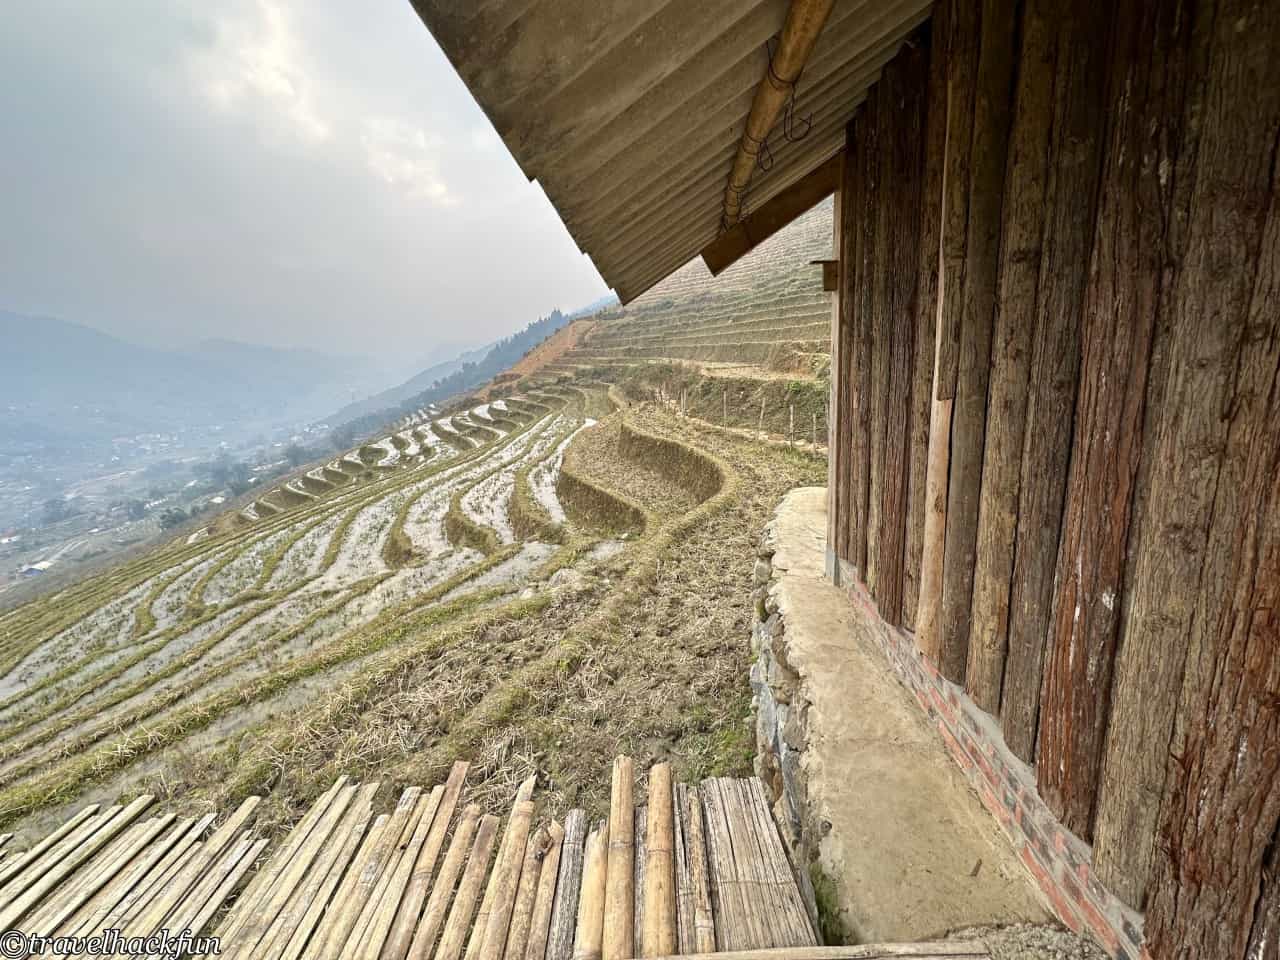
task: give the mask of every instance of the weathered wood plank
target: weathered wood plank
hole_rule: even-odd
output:
[[[851,284],[847,318],[851,326],[853,408],[851,456],[852,529],[850,546],[851,558],[859,577],[866,583],[871,471],[872,375],[872,290],[874,269],[876,181],[878,175],[877,124],[874,98],[869,98],[862,106],[854,121],[856,165],[852,196],[859,206],[850,218],[857,229],[855,261],[847,278]]]
[[[882,617],[894,625],[903,625],[909,475],[911,470],[912,394],[915,369],[916,286],[918,278],[919,237],[924,170],[924,118],[928,78],[928,53],[926,44],[907,44],[886,69],[879,85],[883,87],[886,125],[880,141],[887,174],[882,181],[893,186],[883,191],[888,265],[882,299],[885,307],[886,365],[882,500],[879,515],[877,600]]]
[[[561,850],[559,872],[557,878],[550,931],[548,937],[545,960],[570,960],[573,952],[578,903],[583,871],[585,851],[584,846],[587,834],[587,821],[585,811],[576,808],[569,812],[565,820],[565,832]]]
[[[939,249],[941,230],[943,177],[946,144],[947,98],[946,18],[949,3],[937,3],[927,35],[928,68],[923,135],[923,176],[921,190],[913,346],[913,372],[911,392],[910,466],[908,480],[902,608],[903,626],[913,630],[917,627],[924,557],[929,454],[938,309]]]
[[[1141,626],[1186,642],[1187,655],[1162,804],[1146,930],[1152,954],[1242,957],[1267,921],[1275,895],[1265,869],[1280,833],[1280,493],[1280,252],[1280,178],[1275,167],[1275,145],[1280,136],[1280,66],[1274,43],[1280,35],[1280,9],[1271,3],[1223,2],[1215,18],[1186,257],[1177,282],[1164,420],[1160,429],[1156,473],[1164,476],[1166,457],[1179,458],[1184,466],[1167,499],[1146,504],[1166,524],[1176,509],[1182,536],[1163,550],[1144,538],[1146,573],[1169,572],[1186,590],[1165,590],[1142,605],[1142,613],[1164,615]],[[1200,326],[1198,339],[1188,337],[1195,317],[1217,320]],[[1193,578],[1182,579],[1182,565],[1199,556]]]
[[[1035,323],[1049,149],[1056,43],[1056,20],[1063,0],[1028,0],[1023,9],[1013,121],[1010,136],[1001,237],[999,269],[975,561],[972,616],[965,686],[972,700],[992,715],[999,712],[1008,636],[1008,607],[1011,588],[1029,364]]]
[[[888,575],[882,576],[882,539],[885,533],[882,516],[887,482],[885,460],[889,412],[889,372],[893,319],[888,295],[893,255],[890,239],[895,172],[889,161],[892,137],[898,121],[888,84],[883,77],[868,93],[867,104],[875,108],[869,116],[876,128],[871,156],[867,160],[868,177],[865,204],[871,231],[863,240],[870,245],[869,273],[860,279],[864,291],[863,302],[867,311],[869,335],[865,348],[870,353],[867,404],[869,412],[869,477],[866,522],[866,562],[863,578],[872,597],[879,602],[882,588],[888,589]]]
[[[1086,650],[1069,634],[1076,605],[1060,621],[1069,635],[1059,637],[1050,629],[1065,496],[1072,456],[1072,424],[1075,415],[1081,352],[1080,337],[1101,174],[1109,69],[1106,55],[1114,21],[1114,6],[1086,5],[1073,6],[1060,31],[1046,237],[1043,245],[1037,328],[1029,384],[1021,498],[1010,617],[1010,641],[1024,651],[1042,637],[1046,647],[1037,744],[1037,781],[1042,796],[1063,822],[1081,837],[1090,838],[1114,651],[1113,639],[1095,637],[1101,646]],[[1119,438],[1103,439],[1108,457]]]
[[[1105,650],[1116,643],[1130,594],[1125,588],[1127,558],[1138,544],[1143,467],[1148,477],[1162,404],[1162,375],[1151,376],[1158,330],[1168,325],[1170,285],[1184,252],[1172,225],[1185,220],[1193,176],[1186,176],[1185,154],[1193,148],[1186,77],[1208,35],[1205,6],[1193,17],[1169,5],[1118,4],[1108,116],[1112,117],[1105,155],[1091,273],[1081,334],[1083,349],[1075,435],[1058,567],[1053,629],[1059,643],[1073,643],[1082,651]],[[1098,792],[1093,865],[1096,874],[1112,891],[1138,910],[1144,903],[1160,789],[1163,785],[1169,726],[1176,682],[1136,685],[1126,671],[1139,660],[1127,648],[1119,654]],[[1159,734],[1150,724],[1163,714],[1165,726]],[[1160,700],[1171,705],[1162,711],[1151,707]]]
[[[939,284],[938,344],[934,383],[935,400],[953,400],[956,396],[963,322],[963,297],[969,228],[971,153],[974,137],[974,115],[977,92],[979,47],[982,7],[979,3],[956,0],[941,0],[945,8],[937,22],[946,29],[947,67],[947,110],[941,230],[941,254]]]
[[[954,391],[939,390],[938,396],[954,396],[950,438],[949,475],[941,601],[939,670],[952,682],[963,683],[967,661],[992,331],[998,267],[998,255],[1014,74],[1014,38],[1016,3],[1012,0],[983,0],[972,119],[972,136],[968,145],[948,143],[948,155],[965,149],[969,157],[967,209],[962,285],[953,284],[948,270],[943,347],[949,344],[957,321],[959,338],[954,365],[943,359],[939,377],[949,376],[950,366],[955,368]],[[948,222],[952,213],[954,183],[947,181]],[[953,50],[965,41],[955,33]],[[953,75],[958,77],[962,67],[957,61]]]

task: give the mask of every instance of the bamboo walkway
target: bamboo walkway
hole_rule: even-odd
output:
[[[0,853],[0,928],[48,937],[90,937],[117,929],[121,938],[148,936],[163,930],[218,937],[222,957],[237,960],[614,960],[788,948],[773,955],[808,960],[866,957],[986,957],[980,943],[822,948],[759,780],[708,779],[696,787],[673,783],[670,765],[658,764],[649,773],[647,796],[636,798],[633,762],[622,756],[614,764],[609,818],[590,824],[582,810],[571,811],[563,822],[534,823],[533,777],[520,786],[505,823],[470,804],[459,808],[468,764],[456,763],[444,785],[406,788],[391,813],[373,813],[379,783],[334,782],[269,857],[261,858],[267,843],[247,828],[260,798],[251,798],[212,833],[213,819],[141,818],[152,797],[102,811],[90,806],[22,855]]]

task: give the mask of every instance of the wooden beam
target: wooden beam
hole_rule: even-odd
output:
[[[967,212],[961,291],[951,286],[951,275],[947,279],[949,314],[959,313],[959,340],[951,431],[950,468],[944,554],[940,630],[941,647],[939,669],[951,681],[963,684],[967,661],[990,358],[998,268],[998,252],[1014,71],[1014,34],[1016,3],[1012,0],[982,0],[970,143],[948,143],[948,153],[964,150],[969,158]],[[937,383],[940,397],[948,364],[940,360]],[[948,217],[950,221],[953,185],[948,179]],[[967,4],[957,3],[952,12],[956,13]]]
[[[932,415],[939,263],[938,248],[941,228],[943,177],[947,121],[945,27],[941,22],[948,4],[940,1],[935,8],[934,18],[927,29],[929,59],[922,149],[924,153],[916,282],[913,376],[911,391],[910,448],[902,596],[902,626],[916,630],[924,564],[928,466]]]
[[[1029,364],[1035,324],[1051,125],[1057,22],[1062,0],[1027,0],[1023,13],[1017,86],[1008,158],[999,269],[977,541],[966,690],[977,705],[992,715],[998,714],[1007,650],[1009,597],[1011,590]]]
[[[1071,470],[1058,563],[1059,584],[1054,601],[1054,633],[1088,650],[1107,650],[1117,643],[1129,594],[1124,585],[1141,542],[1161,412],[1172,285],[1185,252],[1184,233],[1172,225],[1185,224],[1194,177],[1182,176],[1196,142],[1186,124],[1201,109],[1197,99],[1186,100],[1188,64],[1202,61],[1209,15],[1183,16],[1172,8],[1131,0],[1118,4],[1108,111],[1109,122],[1091,273],[1081,332],[1083,350]],[[1162,677],[1150,671],[1150,633],[1135,630],[1118,653],[1094,827],[1094,874],[1133,909],[1142,910],[1155,842],[1155,823],[1165,775],[1169,729],[1181,670],[1181,657],[1161,643],[1157,659]]]
[[[712,275],[718,275],[750,251],[796,220],[834,192],[839,182],[843,150],[829,158],[793,184],[738,221],[715,240],[703,248],[700,254]]]
[[[919,233],[923,179],[924,114],[928,81],[928,51],[923,44],[909,44],[887,68],[882,79],[881,118],[886,122],[881,141],[885,188],[882,200],[889,257],[882,296],[886,317],[886,381],[882,387],[886,401],[883,449],[884,480],[881,490],[877,601],[883,619],[897,626],[903,623],[903,572],[906,543],[907,497],[911,450],[916,285],[918,279]]]
[[[1058,39],[1053,138],[1034,344],[1029,375],[1018,523],[1010,607],[1010,644],[1024,650],[1042,644],[1045,662],[1039,717],[1037,775],[1041,795],[1069,829],[1089,839],[1109,695],[1114,643],[1087,652],[1051,629],[1055,579],[1068,474],[1072,459],[1072,433],[1080,365],[1080,331],[1094,234],[1109,74],[1107,56],[1114,17],[1109,5],[1078,4],[1069,11]],[[1105,456],[1112,456],[1122,438],[1104,438]],[[1060,624],[1068,627],[1076,606]]]

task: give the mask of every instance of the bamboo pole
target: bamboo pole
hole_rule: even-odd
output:
[[[548,845],[541,867],[528,939],[523,960],[545,960],[551,925],[565,831],[559,823],[553,821],[548,828]]]
[[[690,788],[688,792],[688,854],[693,891],[694,923],[694,948],[696,952],[705,953],[715,952],[716,946],[715,929],[708,872],[704,822],[700,795],[696,789]]]
[[[480,822],[468,863],[444,928],[434,960],[458,960],[463,951],[467,929],[470,924],[493,847],[499,818],[487,814]],[[416,940],[410,955],[417,960],[424,960],[428,955],[429,946],[418,953]]]
[[[495,866],[491,883],[494,894],[478,954],[479,960],[502,960],[524,863],[533,808],[532,801],[521,801],[514,806],[503,845],[504,857]]]
[[[609,832],[608,821],[602,821],[588,836],[586,842],[574,945],[573,960],[601,960],[602,949]]]
[[[602,960],[630,960],[634,955],[634,765],[631,758],[625,755],[616,758],[613,765],[603,940],[602,945]]]
[[[761,397],[759,420],[758,423],[758,431],[763,437],[764,433],[764,425],[766,405],[766,401],[764,396]]]
[[[661,763],[650,769],[644,898],[644,917],[643,956],[653,957],[676,953],[676,938],[674,859],[674,818],[671,764]]]
[[[724,193],[724,223],[730,226],[736,223],[741,213],[743,197],[757,163],[759,150],[791,95],[833,6],[834,0],[792,0],[775,49],[771,54],[765,75],[758,85]]]
[[[542,863],[550,841],[548,829],[542,826],[529,840],[526,846],[503,956],[509,960],[523,960],[529,938]]]
[[[585,811],[575,808],[566,816],[550,926],[545,953],[546,960],[572,960],[577,912],[583,872],[585,851],[584,847],[588,829]]]
[[[472,803],[464,809],[440,869],[406,955],[409,960],[425,960],[429,956],[445,919],[446,911],[473,840],[480,820],[480,808]],[[384,950],[383,960],[389,960],[388,953]]]

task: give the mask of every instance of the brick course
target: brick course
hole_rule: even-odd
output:
[[[1037,792],[1034,770],[1007,749],[998,722],[983,711],[921,655],[911,633],[883,622],[871,597],[843,560],[831,571],[852,602],[878,628],[872,632],[900,680],[935,724],[951,755],[1018,852],[1054,913],[1071,931],[1088,933],[1116,960],[1133,960],[1150,955],[1142,948],[1142,916],[1125,906],[1091,872],[1091,847],[1068,830],[1054,816]]]

